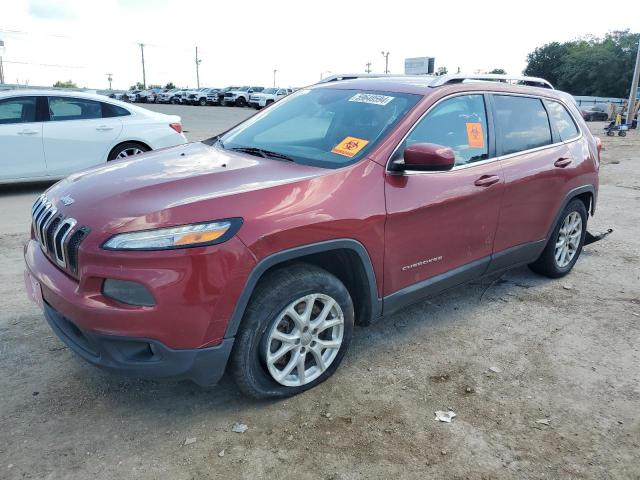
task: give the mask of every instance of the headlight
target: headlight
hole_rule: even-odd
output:
[[[218,221],[186,225],[174,227],[118,234],[107,240],[102,247],[108,250],[162,250],[211,245],[221,243],[232,237],[239,229],[242,223],[241,218],[232,218]]]

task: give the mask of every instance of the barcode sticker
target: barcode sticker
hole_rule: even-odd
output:
[[[375,94],[358,93],[349,99],[350,102],[354,102],[372,104],[377,105],[384,106],[396,98],[390,96]]]

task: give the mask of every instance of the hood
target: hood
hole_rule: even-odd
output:
[[[72,175],[51,187],[46,193],[48,199],[64,210],[65,216],[70,216],[98,231],[106,233],[154,228],[226,218],[242,215],[240,204],[255,201],[265,189],[272,189],[282,185],[303,181],[328,174],[330,170],[283,161],[261,158],[241,153],[224,150],[201,143],[192,143],[140,155],[130,159],[109,162],[103,166]],[[74,202],[66,207],[59,199],[69,196]]]

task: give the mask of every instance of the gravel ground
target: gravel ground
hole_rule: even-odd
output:
[[[27,236],[29,206],[42,187],[14,187],[0,192],[0,213],[4,232],[0,240],[0,479],[114,479],[207,479],[211,478],[292,479],[450,478],[455,479],[639,479],[640,423],[640,168],[640,136],[635,131],[626,138],[603,138],[605,145],[598,210],[589,230],[616,229],[606,240],[587,247],[571,275],[555,281],[542,278],[523,268],[506,273],[502,277],[464,286],[416,305],[367,328],[357,328],[350,352],[334,377],[313,390],[287,401],[257,402],[244,399],[226,377],[219,386],[206,390],[186,382],[158,382],[124,379],[106,374],[77,359],[50,331],[37,308],[27,301],[22,284],[22,245]],[[434,411],[452,408],[458,416],[450,424],[434,421]],[[212,115],[218,108],[189,107],[199,115]],[[231,431],[236,421],[249,426],[244,434]],[[219,125],[213,122],[201,131],[215,130]],[[185,114],[184,125],[195,130]],[[600,135],[602,123],[591,126]]]

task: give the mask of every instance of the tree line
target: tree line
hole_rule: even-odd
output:
[[[632,33],[628,30],[612,31],[601,38],[590,36],[566,42],[552,42],[537,48],[527,56],[527,66],[524,71],[525,75],[541,77],[551,82],[558,89],[577,95],[625,98],[629,95],[640,33]]]

